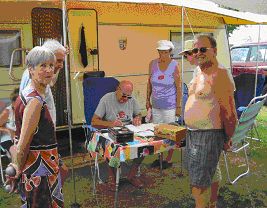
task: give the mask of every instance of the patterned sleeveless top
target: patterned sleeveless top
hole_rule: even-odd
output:
[[[30,145],[30,151],[25,165],[22,171],[26,174],[36,174],[40,176],[50,175],[58,173],[58,152],[54,124],[52,120],[46,104],[45,102],[38,92],[29,85],[20,93],[19,99],[16,100],[15,109],[16,132],[16,136],[19,140],[20,136],[21,130],[24,111],[27,105],[31,99],[36,98],[42,103],[41,113],[39,122],[35,132],[32,137],[32,141]]]
[[[152,86],[152,95],[151,93],[152,100],[152,104],[153,108],[159,109],[163,109],[167,110],[176,108],[176,87],[174,77],[173,75],[175,71],[175,67],[178,63],[174,60],[172,60],[165,71],[160,71],[158,63],[158,59],[157,59],[153,61],[152,65],[151,80],[150,79]]]

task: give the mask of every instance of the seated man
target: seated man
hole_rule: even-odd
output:
[[[133,90],[133,86],[132,82],[123,80],[125,81],[121,81],[115,92],[108,93],[102,97],[99,103],[91,122],[92,126],[99,128],[107,128],[117,126],[122,126],[128,124],[132,122],[134,126],[135,125],[141,125],[141,117],[140,108],[136,100],[132,95]],[[143,183],[136,176],[139,166],[144,158],[137,158],[133,160],[133,164],[129,173],[127,177],[130,183],[135,186],[139,188],[143,187]],[[114,183],[115,181],[115,177],[114,170],[109,166],[109,175],[111,175]]]

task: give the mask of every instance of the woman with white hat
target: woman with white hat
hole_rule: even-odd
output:
[[[177,61],[171,59],[171,53],[174,48],[173,42],[166,40],[161,40],[157,42],[157,49],[159,54],[159,58],[152,60],[149,65],[149,76],[147,88],[147,94],[146,107],[147,109],[152,108],[152,115],[153,123],[168,123],[175,122],[175,117],[180,116],[181,112],[181,85],[180,72]],[[168,155],[165,160],[163,164],[163,168],[169,167],[173,164],[171,162],[173,150],[169,150]],[[154,166],[159,165],[159,161],[157,160],[151,165]]]

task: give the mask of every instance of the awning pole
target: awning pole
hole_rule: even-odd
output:
[[[73,154],[72,135],[72,121],[71,117],[72,113],[71,107],[70,88],[70,77],[69,79],[70,74],[68,68],[68,57],[69,56],[65,55],[65,71],[66,85],[67,105],[67,110],[66,112],[68,117],[68,121],[69,139],[70,150],[71,160],[71,164],[72,178],[73,184],[74,198],[74,202],[75,203],[71,204],[71,208],[79,208],[80,206],[76,201],[76,188],[75,175],[73,165]],[[63,29],[63,42],[66,47],[67,44],[67,21],[66,4],[66,0],[63,0],[62,3],[62,9]]]
[[[256,61],[256,71],[255,80],[254,93],[254,97],[256,97],[257,87],[258,74],[258,70],[259,60],[258,61],[259,55],[259,49],[260,43],[261,29],[261,25],[258,25],[258,42],[257,46]]]
[[[184,84],[183,86],[184,80],[184,56],[182,56],[181,65],[181,77],[182,87],[181,85],[182,93],[182,104],[181,102],[182,106],[181,106],[182,108],[181,118],[182,120],[182,124],[184,124],[184,107],[183,100]],[[181,15],[182,25],[181,23],[182,27],[181,30],[182,40],[181,38],[182,42],[182,52],[184,49],[184,9],[185,9],[183,5],[182,7],[182,11]]]

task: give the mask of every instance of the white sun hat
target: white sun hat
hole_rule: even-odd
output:
[[[194,47],[194,40],[186,40],[184,46],[184,50],[179,53],[179,55],[185,55],[185,52],[192,50]]]
[[[167,50],[172,49],[173,51],[174,47],[174,46],[172,42],[168,40],[161,40],[157,42],[157,48],[155,49],[160,50]]]

